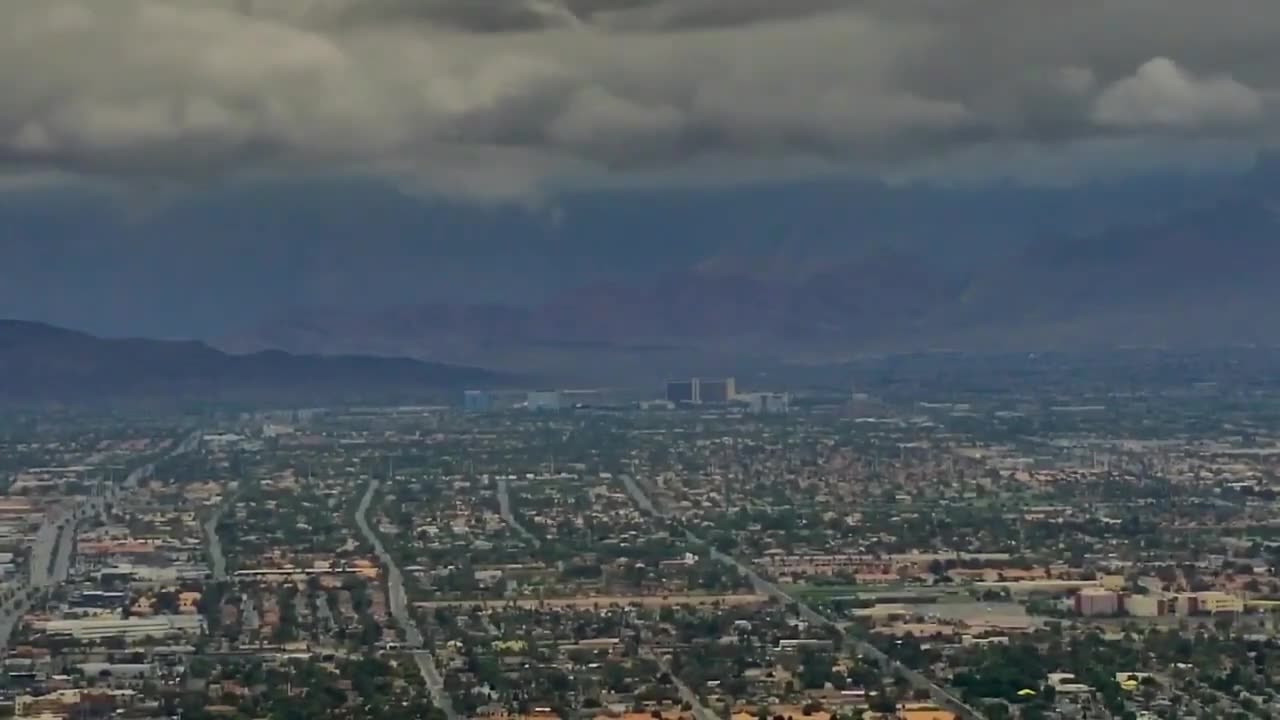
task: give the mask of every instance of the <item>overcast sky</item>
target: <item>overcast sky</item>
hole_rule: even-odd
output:
[[[1171,164],[1211,164],[1268,145],[1276,136],[1280,63],[1280,3],[1271,0],[339,0],[5,0],[0,11],[0,180],[11,185],[37,179],[86,178],[124,186],[161,182],[186,185],[229,176],[371,174],[413,188],[478,199],[524,198],[568,185],[736,181],[744,178],[846,172],[886,177],[1012,177],[1060,181]]]

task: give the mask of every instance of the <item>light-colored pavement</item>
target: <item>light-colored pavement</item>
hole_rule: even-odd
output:
[[[256,631],[260,624],[259,617],[255,603],[252,597],[246,594],[242,599],[241,610],[241,624],[243,629],[247,632]]]
[[[315,607],[318,620],[317,624],[320,630],[322,635],[328,635],[336,625],[329,604],[327,595],[322,591],[316,597]]]
[[[83,516],[95,511],[92,506],[61,505],[50,509],[35,536],[31,545],[28,576],[18,589],[18,596],[0,608],[0,656],[6,651],[13,632],[19,620],[28,610],[31,604],[27,594],[33,590],[42,591],[65,580],[74,548],[78,514]]]
[[[226,563],[217,529],[226,505],[225,501],[217,506],[205,521],[202,527],[206,542],[206,550],[214,583],[227,580]]]
[[[795,607],[802,618],[812,623],[833,627],[853,643],[860,655],[871,659],[882,667],[906,678],[914,688],[928,690],[933,701],[955,712],[958,717],[968,720],[980,720],[982,716],[945,688],[934,683],[926,677],[894,660],[867,642],[847,635],[844,629],[806,604],[792,597],[775,584],[763,578],[748,564],[715,549],[690,531],[686,530],[686,536],[690,541],[707,546],[711,556],[719,562],[736,567],[751,583],[756,592],[772,596]],[[627,492],[641,510],[659,517],[668,517],[667,512],[658,510],[636,480],[625,473],[621,478]]]
[[[388,593],[391,614],[405,634],[405,639],[436,706],[441,709],[449,720],[458,720],[449,695],[445,690],[443,680],[436,666],[434,657],[430,650],[424,646],[424,639],[409,610],[401,572],[368,523],[367,514],[373,497],[379,486],[379,481],[375,479],[369,483],[359,503],[355,516],[358,527],[365,539],[373,548],[387,575]]]
[[[719,716],[704,706],[696,693],[675,673],[671,671],[670,661],[669,657],[660,657],[649,651],[642,651],[642,654],[658,663],[662,670],[670,676],[677,690],[682,701],[688,703],[691,707],[691,711],[695,720],[722,720]]]
[[[26,613],[30,606],[27,595],[30,590],[42,591],[66,581],[73,560],[79,524],[87,518],[105,513],[106,504],[116,502],[122,493],[135,489],[140,481],[154,472],[154,464],[150,463],[134,470],[118,485],[106,485],[89,496],[61,504],[50,509],[32,541],[28,577],[20,588],[18,597],[0,608],[0,655],[4,655],[18,620]],[[191,451],[198,447],[201,433],[197,431],[189,435],[167,454],[172,457]]]
[[[0,655],[5,652],[15,627],[22,616],[26,614],[31,604],[26,595],[31,590],[42,592],[66,580],[74,553],[78,525],[80,520],[101,512],[103,497],[95,496],[75,503],[68,503],[51,508],[35,535],[31,545],[28,577],[20,589],[19,596],[0,609]]]
[[[540,546],[540,540],[517,521],[512,512],[509,495],[509,488],[506,480],[497,480],[497,495],[499,503],[500,515],[506,524],[535,547]]]
[[[15,598],[0,609],[0,656],[7,650],[8,643],[17,622],[26,611],[30,604],[26,599],[27,587],[22,587]]]

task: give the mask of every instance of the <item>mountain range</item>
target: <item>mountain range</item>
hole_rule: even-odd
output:
[[[399,194],[361,181],[223,188],[123,212],[106,197],[0,194],[0,314],[111,336],[195,339],[233,355],[281,349],[301,356],[379,356],[603,382],[618,379],[830,362],[870,354],[937,349],[982,350],[1102,349],[1128,345],[1193,347],[1275,343],[1280,331],[1270,309],[1280,297],[1271,276],[1280,263],[1279,160],[1267,157],[1240,173],[1167,174],[1061,187],[950,187],[833,181],[745,187],[615,191],[564,196],[545,208],[469,207]]]
[[[322,401],[393,396],[400,400],[430,397],[468,385],[499,385],[506,378],[485,370],[400,359],[341,356],[324,357],[296,355],[277,350],[234,356],[201,343],[134,339],[105,339],[40,323],[0,320],[0,402],[82,402],[88,400],[154,398],[204,400],[252,397],[284,397]]]
[[[293,310],[223,342],[237,348],[281,347],[308,352],[368,352],[524,369],[582,371],[622,363],[664,374],[674,371],[729,368],[747,358],[787,362],[833,361],[861,354],[932,349],[1035,350],[1132,346],[1211,346],[1280,343],[1280,322],[1270,310],[1280,299],[1280,209],[1258,171],[1223,192],[1160,217],[1079,235],[1053,236],[966,264],[944,261],[933,255],[889,246],[863,247],[853,254],[801,252],[788,243],[764,252],[731,251],[637,280],[582,283],[535,303],[425,303],[369,312],[320,307]]]
[[[7,189],[0,193],[0,316],[33,320],[107,336],[225,341],[296,312],[314,316],[330,309],[371,316],[422,306],[505,307],[527,312],[591,288],[651,292],[689,276],[760,276],[769,285],[800,283],[806,276],[879,255],[919,256],[947,274],[970,271],[1022,250],[1030,243],[1093,233],[1116,225],[1153,221],[1169,212],[1199,204],[1223,184],[1223,176],[1163,174],[1064,187],[988,186],[972,188],[830,180],[739,187],[634,189],[561,194],[542,207],[476,206],[402,194],[394,188],[363,180],[276,181],[202,187],[187,193],[109,194],[92,191]]]

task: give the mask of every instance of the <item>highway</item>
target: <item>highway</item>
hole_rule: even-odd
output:
[[[17,622],[28,610],[31,604],[27,599],[27,593],[32,590],[44,590],[65,580],[69,571],[75,543],[78,520],[98,512],[102,499],[95,497],[73,505],[69,503],[51,508],[36,533],[31,546],[28,577],[18,585],[19,596],[0,609],[0,656],[5,651]]]
[[[686,536],[690,541],[707,546],[712,557],[722,563],[736,567],[751,583],[757,593],[766,594],[796,607],[800,616],[809,622],[832,627],[845,636],[847,641],[853,643],[861,656],[871,658],[882,667],[906,678],[914,688],[927,690],[934,702],[956,713],[957,717],[969,720],[980,720],[983,716],[946,689],[919,673],[894,660],[869,643],[848,635],[844,629],[806,604],[792,597],[775,584],[762,577],[748,564],[717,550],[687,529]],[[659,517],[669,517],[668,513],[658,510],[638,483],[631,476],[623,474],[621,478],[628,494],[641,510]]]
[[[400,570],[368,523],[367,514],[373,497],[380,483],[375,478],[369,484],[362,496],[355,514],[356,523],[365,540],[372,546],[386,573],[390,611],[405,635],[405,639],[436,706],[441,709],[449,720],[458,720],[431,651],[425,647],[424,639],[409,610]]]
[[[63,503],[51,508],[36,533],[30,549],[29,572],[25,582],[19,585],[19,596],[0,608],[0,656],[6,651],[16,624],[32,605],[26,598],[30,590],[42,591],[65,581],[71,568],[79,524],[84,519],[104,513],[106,505],[117,501],[121,489],[133,490],[141,480],[154,472],[154,463],[149,463],[132,471],[120,485],[99,486],[99,490],[92,495]],[[194,432],[168,453],[167,458],[191,451],[197,447],[201,436],[200,432]]]
[[[497,480],[497,493],[501,517],[505,523],[535,547],[540,546],[540,541],[514,518],[511,508],[508,484],[506,480]]]

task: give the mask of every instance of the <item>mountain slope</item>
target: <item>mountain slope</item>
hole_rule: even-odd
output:
[[[898,337],[906,329],[920,327],[934,310],[956,296],[962,279],[934,268],[926,260],[904,253],[880,252],[825,267],[822,271],[782,277],[767,272],[694,269],[668,273],[648,283],[598,282],[566,290],[533,307],[445,305],[406,306],[374,313],[329,309],[293,312],[226,341],[225,346],[241,350],[279,347],[308,352],[372,352],[535,372],[561,371],[567,375],[613,367],[619,375],[632,372],[682,372],[691,367],[716,368],[762,358],[793,357],[813,352],[837,353]]]
[[[469,384],[497,384],[505,378],[483,369],[427,363],[414,360],[347,356],[322,357],[290,354],[279,350],[232,356],[201,343],[127,339],[106,339],[37,323],[0,319],[0,399],[77,401],[82,399],[145,396],[211,397],[232,394],[298,394],[318,398],[401,392],[408,398]]]
[[[1280,288],[1273,277],[1280,264],[1280,212],[1264,195],[1239,195],[1201,208],[1178,213],[1158,223],[1115,230],[1075,240],[1042,243],[972,279],[956,303],[940,308],[933,321],[938,329],[971,330],[1005,346],[1015,342],[1027,347],[1061,347],[1083,343],[1095,346],[1134,344],[1195,345],[1272,344],[1280,341],[1280,323],[1269,309],[1280,300]]]
[[[378,352],[468,363],[505,363],[507,367],[575,370],[625,357],[661,357],[664,367],[728,365],[747,359],[834,358],[858,353],[947,347],[961,349],[1048,349],[1142,344],[1195,346],[1280,342],[1280,322],[1270,310],[1280,299],[1275,270],[1280,267],[1280,214],[1265,193],[1254,188],[1148,223],[1072,238],[1049,238],[971,272],[937,267],[919,254],[884,249],[801,269],[780,255],[774,263],[719,263],[672,271],[645,283],[598,282],[566,290],[532,307],[447,305],[408,306],[384,312],[313,312],[276,320],[235,341],[242,348],[281,347],[312,352]]]
[[[791,284],[884,247],[923,257],[942,268],[973,267],[1016,251],[1051,232],[1073,236],[1124,222],[1147,221],[1202,199],[1225,181],[1219,175],[1161,175],[1067,188],[894,186],[852,181],[784,182],[728,188],[628,189],[556,196],[553,209],[458,205],[403,194],[379,184],[360,180],[247,183],[144,199],[130,195],[126,205],[114,194],[6,190],[0,196],[0,314],[115,336],[213,339],[244,331],[268,313],[295,307],[333,306],[370,315],[401,306],[500,304],[528,310],[553,299],[566,289],[600,283],[646,289],[669,275],[765,276]]]
[[[752,192],[636,206],[625,240],[628,265],[650,263],[636,273],[600,273],[590,263],[553,275],[558,289],[535,299],[470,303],[461,295],[446,302],[385,304],[380,308],[302,309],[225,338],[228,348],[406,355],[456,363],[561,372],[568,376],[614,368],[657,374],[704,368],[727,369],[755,360],[834,360],[858,354],[947,348],[971,350],[1043,350],[1149,345],[1194,347],[1280,343],[1280,284],[1274,277],[1280,265],[1280,157],[1262,157],[1250,172],[1189,183],[1153,182],[1140,193],[1101,187],[1066,198],[1052,192],[847,188],[840,192]],[[677,255],[639,242],[646,233],[664,228],[699,239],[698,249]],[[740,202],[708,212],[706,207],[732,198]]]

